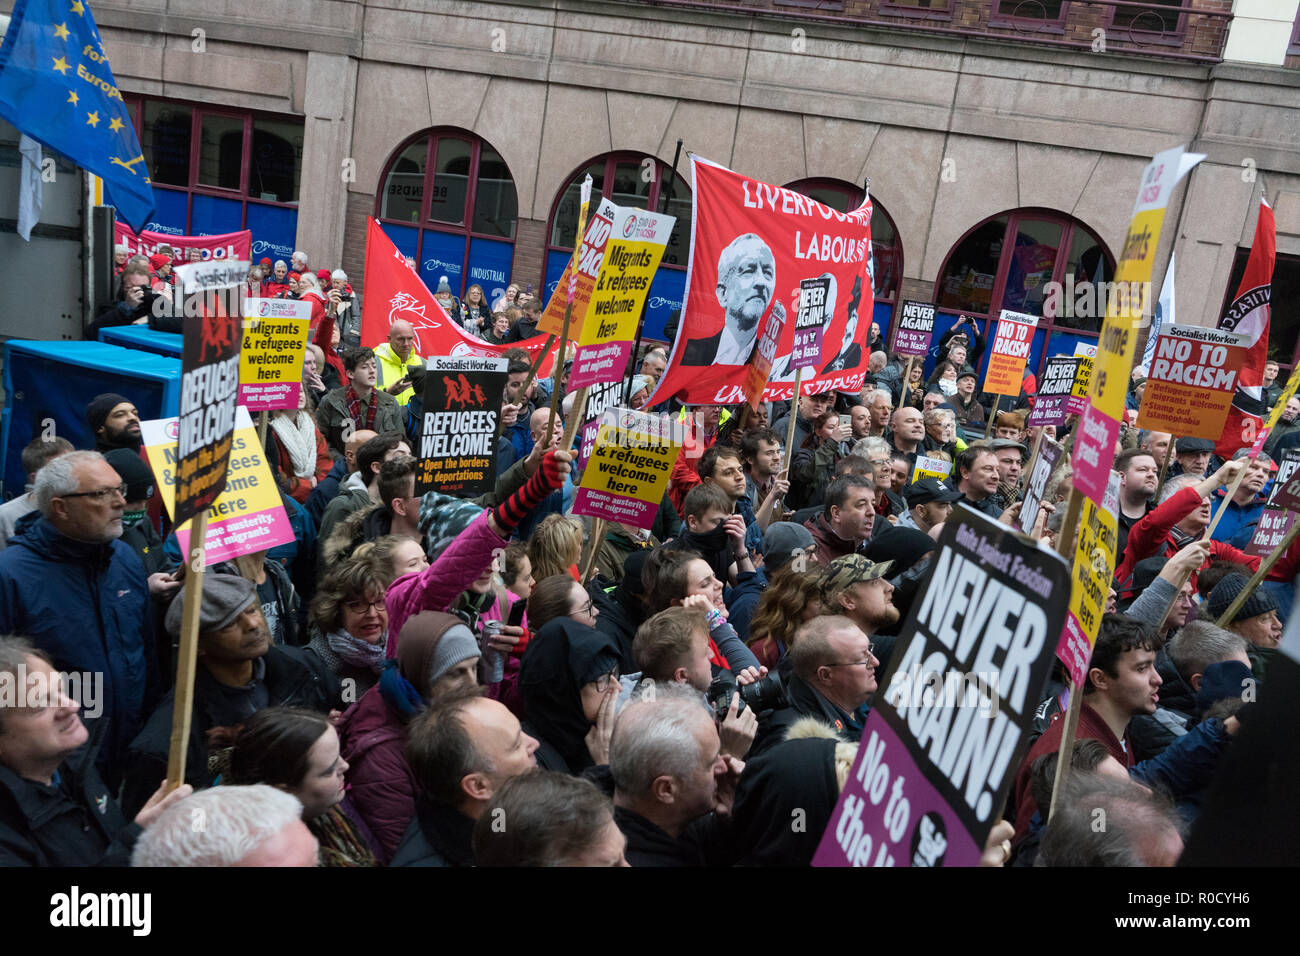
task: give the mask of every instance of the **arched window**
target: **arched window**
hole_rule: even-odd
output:
[[[940,272],[933,296],[937,308],[979,316],[996,318],[1003,309],[1034,314],[1042,319],[1041,325],[1092,334],[1099,333],[1107,298],[1100,284],[1112,280],[1115,258],[1094,231],[1072,216],[1045,209],[1025,209],[1001,213],[974,226],[953,246]],[[1050,294],[1054,283],[1059,284],[1057,296]]]
[[[874,275],[873,290],[877,304],[888,303],[892,312],[902,272],[903,251],[893,219],[878,200],[873,198],[873,212],[871,221],[872,253],[874,261]],[[841,212],[847,212],[860,206],[864,197],[863,188],[844,181],[826,178],[811,178],[789,183],[784,187],[798,192]]]
[[[618,205],[655,210],[677,218],[659,269],[651,284],[642,339],[664,340],[664,324],[673,311],[680,309],[683,298],[691,232],[692,194],[689,184],[666,163],[646,154],[630,152],[614,152],[597,157],[584,164],[570,177],[553,204],[547,231],[548,240],[543,299],[549,299],[571,256],[576,237],[581,184],[586,175],[591,175],[593,203],[602,195]]]
[[[518,202],[514,181],[503,158],[490,144],[470,132],[453,128],[438,128],[418,133],[397,148],[385,164],[377,196],[375,214],[393,243],[419,263],[419,273],[428,287],[435,291],[444,276],[458,299],[470,285],[480,285],[489,301],[509,284],[513,261]]]

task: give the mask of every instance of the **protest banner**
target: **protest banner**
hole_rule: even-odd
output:
[[[1038,694],[1047,677],[1065,609],[1058,597],[1070,576],[1064,560],[968,507],[960,505],[940,535],[931,570],[913,602],[863,728],[855,762],[813,859],[814,866],[978,866],[988,833],[996,823],[1029,740]]]
[[[1026,423],[1027,427],[1048,426],[1059,426],[1065,423],[1070,412],[1070,402],[1074,391],[1081,359],[1076,357],[1054,356],[1049,359],[1039,383],[1036,397]]]
[[[942,459],[918,455],[915,462],[910,480],[912,482],[928,477],[941,479],[949,477],[952,471],[952,463]]]
[[[427,358],[414,494],[421,496],[429,491],[461,497],[472,497],[491,491],[496,483],[497,441],[509,360],[498,357],[439,357]]]
[[[1145,169],[1115,274],[1115,294],[1107,297],[1106,315],[1098,342],[1089,404],[1079,425],[1073,451],[1074,490],[1099,503],[1105,494],[1120,424],[1124,417],[1129,380],[1137,345],[1138,327],[1150,302],[1149,287],[1167,205],[1176,183],[1205,155],[1186,153],[1181,145],[1156,155]],[[1063,533],[1073,535],[1073,523],[1068,513]],[[1071,493],[1072,504],[1078,495]]]
[[[185,309],[177,445],[177,476],[173,520],[177,525],[208,509],[224,488],[235,417],[239,380],[240,316],[230,313],[214,292],[239,286],[245,280],[249,266],[246,260],[188,264],[175,269],[187,296],[211,297],[197,315]]]
[[[226,234],[197,236],[176,235],[147,231],[136,234],[120,220],[114,223],[114,245],[126,245],[131,255],[153,256],[160,247],[166,245],[172,247],[174,264],[189,262],[189,250],[198,250],[202,261],[215,260],[237,260],[249,263],[251,259],[252,235],[250,229]]]
[[[908,300],[903,300],[899,320],[896,330],[893,351],[899,355],[924,357],[928,354],[935,324],[936,310],[932,304]]]
[[[582,241],[576,248],[537,323],[538,332],[561,336],[566,311],[572,302],[567,339],[576,339],[582,331],[594,288],[603,263],[608,241],[612,233],[618,208],[610,199],[600,197],[599,202],[586,221],[584,226],[580,218]]]
[[[228,480],[222,492],[208,509],[204,540],[204,565],[211,565],[292,542],[295,536],[247,408],[239,405],[235,412]],[[146,456],[156,478],[164,507],[169,514],[174,514],[176,475],[179,458],[177,451],[178,418],[141,422],[141,430]],[[190,554],[192,524],[188,522],[174,528],[183,554]]]
[[[632,208],[613,206],[614,230],[608,239],[587,307],[593,321],[583,323],[576,332],[571,329],[570,336],[578,339],[578,347],[569,381],[571,388],[580,388],[601,383],[624,380],[639,322],[650,286],[676,221],[674,217]]]
[[[1246,357],[1247,336],[1201,327],[1172,325],[1165,328],[1156,343],[1137,419],[1138,428],[1181,436],[1217,439],[1222,433],[1237,385],[1238,374]]]
[[[845,214],[794,191],[763,183],[692,155],[694,180],[692,237],[682,315],[669,364],[650,401],[655,405],[675,396],[686,404],[738,404],[747,400],[746,383],[766,315],[779,312],[785,320],[761,401],[792,400],[799,367],[792,362],[794,335],[805,279],[829,280],[824,293],[823,355],[804,380],[800,393],[860,392],[869,353],[867,343],[873,299],[869,260],[871,201]]]
[[[620,406],[623,388],[621,382],[611,382],[592,387],[587,391],[585,407],[580,419],[582,423],[581,442],[576,467],[580,471],[584,468],[595,442],[605,410]]]
[[[1037,316],[1004,309],[1000,314],[982,389],[986,394],[1012,396],[1018,396],[1021,391],[1024,373],[1038,320]]]
[[[1069,671],[1072,685],[1077,689],[1082,686],[1107,601],[1115,570],[1118,535],[1117,517],[1119,473],[1112,471],[1107,496],[1114,508],[1099,505],[1089,499],[1083,501],[1072,567],[1069,611],[1056,654]]]
[[[421,356],[440,355],[454,357],[480,356],[495,357],[510,349],[523,348],[534,363],[540,362],[538,374],[544,377],[550,374],[553,363],[553,353],[544,334],[505,345],[495,345],[476,338],[450,319],[415,271],[406,263],[404,255],[384,232],[377,220],[371,219],[368,225],[365,264],[365,278],[360,345],[372,348],[386,341],[393,322],[400,319],[411,323],[416,335],[415,353]]]
[[[1050,478],[1063,454],[1063,447],[1052,440],[1044,438],[1036,444],[1037,454],[1031,457],[1031,463],[1020,512],[1020,528],[1027,534],[1032,533],[1043,499],[1043,494]]]
[[[645,529],[651,528],[684,440],[684,425],[667,417],[618,408],[606,410],[572,506],[572,513],[626,524]]]
[[[1300,478],[1296,473],[1300,465],[1300,449],[1287,449],[1278,463],[1278,467],[1269,496],[1260,515],[1254,536],[1245,550],[1247,554],[1263,556],[1268,554],[1280,544],[1295,523],[1300,506]]]
[[[251,410],[262,411],[298,408],[301,390],[302,369],[311,309],[310,302],[290,299],[247,298],[243,300],[243,340],[240,351],[238,403]]]

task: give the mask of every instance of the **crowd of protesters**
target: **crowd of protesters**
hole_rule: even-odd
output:
[[[98,395],[85,411],[94,448],[38,438],[21,452],[30,487],[0,508],[0,635],[0,679],[47,686],[42,705],[0,707],[0,862],[8,865],[647,866],[809,864],[854,760],[865,718],[946,522],[961,521],[959,504],[1015,524],[1025,491],[1034,376],[1004,408],[976,390],[984,341],[970,321],[940,339],[931,378],[875,343],[861,393],[824,393],[757,409],[655,405],[686,422],[688,439],[652,529],[609,524],[597,542],[590,523],[569,514],[577,478],[574,449],[560,447],[571,400],[551,420],[551,381],[534,379],[527,351],[511,349],[494,490],[471,500],[414,491],[424,366],[410,325],[397,320],[379,347],[359,346],[360,301],[342,270],[312,272],[304,253],[253,265],[248,291],[310,300],[313,311],[300,406],[272,417],[264,449],[297,537],[293,543],[210,568],[203,582],[185,785],[165,790],[186,575],[141,450],[139,412],[123,395]],[[1121,477],[1117,574],[1087,675],[1069,786],[1049,818],[1066,685],[1060,668],[1040,694],[1038,733],[984,854],[986,865],[1170,865],[1245,711],[1242,688],[1263,680],[1290,606],[1300,547],[1292,549],[1222,628],[1215,624],[1260,562],[1247,552],[1280,451],[1250,462],[1214,459],[1204,441],[1125,428],[1114,460]],[[467,333],[500,345],[533,337],[542,302],[516,283],[491,303],[477,285],[457,301],[443,279],[436,297]],[[131,258],[119,249],[120,290],[91,329],[132,322],[175,331],[151,300],[172,295],[169,255]],[[644,407],[669,361],[659,346],[643,349],[628,372],[633,407]],[[1048,486],[1033,536],[1055,544],[1071,479],[1063,465]],[[1090,831],[1086,814],[1096,805],[1115,807],[1122,826]],[[949,477],[913,477],[918,455],[949,463]],[[66,674],[98,682],[94,695],[72,693]],[[1290,446],[1300,400],[1274,439]],[[1229,509],[1208,543],[1199,539],[1219,509]],[[806,826],[790,827],[792,807],[806,811]]]

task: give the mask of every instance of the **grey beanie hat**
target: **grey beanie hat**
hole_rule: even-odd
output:
[[[252,603],[257,600],[255,584],[239,576],[225,573],[206,573],[204,577],[199,622],[200,633],[218,630],[228,625]],[[181,629],[184,600],[187,589],[187,584],[178,591],[169,606],[165,616],[165,627],[170,636],[178,637]]]
[[[456,624],[446,630],[438,642],[433,655],[429,680],[431,685],[458,663],[468,659],[480,656],[479,644],[469,627],[464,624]]]
[[[764,558],[764,566],[773,573],[790,562],[796,549],[801,549],[806,554],[814,549],[814,540],[810,531],[802,525],[792,522],[773,522],[764,533],[761,550]]]

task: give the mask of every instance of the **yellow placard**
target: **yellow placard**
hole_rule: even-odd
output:
[[[245,300],[239,361],[239,404],[255,411],[297,408],[301,389],[303,360],[309,328],[310,303],[297,300],[257,298]]]
[[[1078,528],[1078,536],[1072,571],[1072,584],[1069,610],[1073,613],[1090,644],[1094,643],[1106,605],[1115,568],[1117,539],[1117,521],[1115,516],[1089,499],[1084,498]]]
[[[669,419],[616,407],[605,412],[575,497],[572,512],[649,529],[653,524],[673,467],[680,453],[684,437],[683,425]]]

